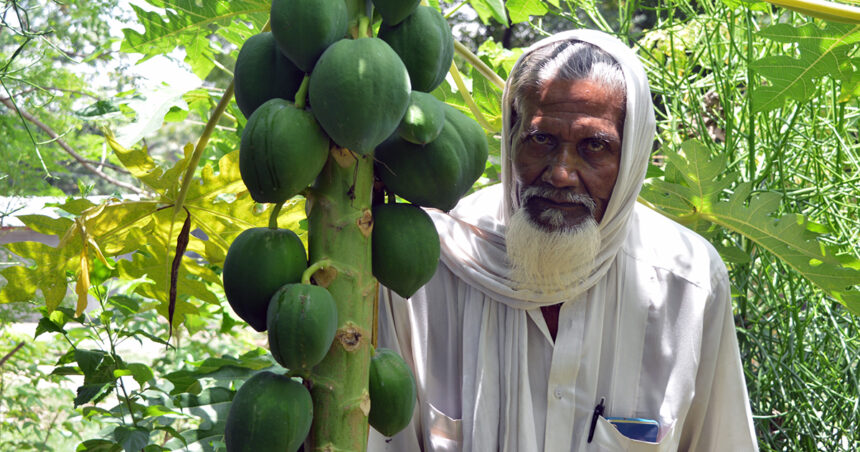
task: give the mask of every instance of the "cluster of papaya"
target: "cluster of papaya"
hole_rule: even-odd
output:
[[[327,163],[332,145],[361,156],[374,156],[376,178],[383,183],[391,201],[397,196],[409,203],[381,203],[373,206],[372,257],[373,275],[387,287],[407,298],[433,276],[440,256],[439,239],[431,219],[421,206],[450,210],[482,173],[487,159],[487,143],[482,129],[474,120],[430,94],[443,81],[452,63],[454,50],[450,27],[437,9],[419,5],[420,0],[373,0],[373,13],[350,32],[350,15],[346,0],[272,0],[270,15],[271,31],[251,36],[241,47],[235,68],[235,99],[247,122],[241,136],[239,164],[241,175],[251,197],[257,202],[281,205],[311,185]],[[277,206],[268,227],[245,229],[230,246],[222,269],[225,295],[235,313],[257,331],[267,331],[270,351],[277,362],[291,371],[287,376],[264,371],[249,379],[236,394],[226,423],[225,440],[228,451],[298,450],[309,433],[314,407],[306,384],[298,382],[326,357],[338,328],[337,304],[325,288],[311,284],[307,276],[308,262],[303,243],[293,231],[277,228]],[[416,397],[414,377],[405,362],[394,352],[379,348],[371,358],[369,389],[371,406],[368,421],[378,431],[390,437],[410,423]]]

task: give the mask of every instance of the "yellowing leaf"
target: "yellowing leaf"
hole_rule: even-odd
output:
[[[19,266],[13,266],[0,270],[0,274],[8,281],[0,292],[0,303],[31,301],[39,290],[45,298],[47,308],[50,313],[59,306],[66,294],[67,290],[66,270],[77,267],[79,263],[71,263],[80,251],[80,243],[62,248],[56,248],[37,242],[18,242],[5,245],[5,249],[33,263]]]
[[[87,252],[87,248],[85,247],[81,250],[80,259],[80,269],[79,271],[75,290],[78,296],[75,314],[76,317],[82,315],[88,304],[88,293],[90,285],[89,266]]]

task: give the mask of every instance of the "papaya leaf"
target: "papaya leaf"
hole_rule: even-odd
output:
[[[509,0],[506,5],[512,23],[514,24],[528,21],[531,16],[541,16],[547,13],[549,10],[543,0]]]
[[[797,57],[785,55],[771,55],[752,62],[750,66],[755,71],[768,80],[769,84],[757,87],[752,92],[753,107],[756,112],[765,112],[782,106],[787,99],[802,101],[809,99],[816,91],[823,77],[827,76],[848,84],[842,87],[843,91],[854,92],[860,80],[853,76],[854,70],[848,62],[852,53],[856,50],[856,43],[860,42],[860,25],[828,23],[821,29],[814,23],[810,22],[797,27],[786,24],[777,24],[758,31],[759,36],[781,43],[797,43]]]
[[[73,221],[67,218],[54,218],[43,215],[22,215],[17,217],[26,227],[35,232],[48,235],[59,235],[64,233],[73,223]]]
[[[73,215],[79,215],[86,210],[97,205],[90,200],[85,198],[68,198],[62,203],[46,203],[44,207],[56,207]]]
[[[675,180],[652,180],[643,189],[641,195],[655,209],[699,231],[706,231],[716,226],[743,236],[769,252],[858,315],[860,315],[860,292],[856,289],[860,281],[860,271],[846,263],[857,259],[838,258],[835,252],[827,246],[814,226],[809,227],[807,218],[797,214],[777,214],[782,202],[782,194],[770,192],[753,194],[750,184],[745,182],[736,185],[727,200],[725,194],[737,178],[736,174],[727,172],[725,159],[721,157],[710,158],[708,149],[699,141],[688,141],[681,145],[682,154],[666,151],[668,164],[680,176]],[[728,260],[736,260],[737,256],[729,256]]]
[[[500,24],[507,26],[508,22],[504,2],[503,0],[469,0],[469,3],[478,15],[483,24],[489,24],[489,19],[493,18]]]
[[[130,29],[123,29],[124,38],[121,47],[122,52],[143,54],[145,59],[158,55],[169,53],[178,47],[186,48],[186,59],[195,74],[203,80],[214,66],[215,48],[211,46],[208,37],[218,28],[230,28],[238,33],[244,27],[246,31],[245,38],[253,34],[252,29],[239,23],[237,27],[230,27],[232,19],[254,19],[256,30],[264,22],[270,8],[270,2],[263,0],[208,0],[203,2],[192,0],[146,0],[150,4],[161,11],[148,11],[136,5],[132,5],[140,23],[145,27],[143,33]]]
[[[25,224],[37,231],[59,237],[59,244],[55,247],[35,242],[8,243],[5,248],[22,259],[22,264],[0,270],[7,283],[0,290],[0,302],[31,301],[40,291],[45,298],[48,314],[57,309],[66,295],[70,278],[78,278],[78,312],[87,298],[87,279],[96,262],[112,262],[116,257],[116,270],[110,274],[125,280],[135,280],[132,292],[154,301],[146,305],[168,319],[171,270],[178,232],[184,224],[184,217],[174,218],[172,205],[178,193],[179,177],[186,168],[192,147],[186,147],[186,157],[168,169],[162,169],[149,156],[144,148],[126,149],[108,139],[109,143],[124,165],[153,191],[153,198],[123,200],[111,198],[97,205],[89,201],[71,200],[55,206],[78,216],[75,220],[34,215],[20,217]],[[174,274],[177,299],[173,328],[181,323],[186,315],[199,312],[194,300],[212,304],[221,303],[211,287],[221,285],[221,279],[214,269],[222,265],[231,241],[245,229],[266,225],[271,207],[258,204],[251,199],[242,182],[238,167],[238,150],[224,155],[215,166],[204,166],[190,185],[184,205],[191,214],[187,244]],[[306,244],[306,218],[303,198],[297,197],[281,208],[278,226],[295,230]]]
[[[7,284],[0,291],[0,303],[31,301],[35,296],[38,289],[45,298],[49,313],[57,308],[65,296],[68,288],[66,269],[75,267],[69,261],[75,259],[80,251],[80,243],[77,244],[77,249],[73,246],[58,249],[38,242],[18,242],[5,245],[6,249],[23,258],[33,262],[33,266],[26,265],[12,266],[0,270],[0,274],[7,280]]]
[[[473,68],[471,73],[472,81],[472,96],[476,103],[479,107],[484,118],[491,127],[490,130],[496,132],[500,132],[502,127],[501,112],[501,92],[475,69]]]

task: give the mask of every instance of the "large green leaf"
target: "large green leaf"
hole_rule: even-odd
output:
[[[724,195],[737,179],[735,174],[727,171],[724,158],[711,158],[708,149],[699,141],[688,141],[681,145],[682,154],[665,150],[668,162],[665,180],[650,181],[643,189],[641,195],[652,207],[706,235],[715,226],[727,229],[743,236],[769,252],[830,295],[844,304],[854,313],[860,315],[860,292],[856,289],[860,281],[860,271],[856,266],[857,258],[852,256],[838,256],[828,248],[806,218],[797,214],[778,215],[782,200],[781,194],[770,192],[752,194],[751,186],[747,183],[736,184],[730,197]]]
[[[856,50],[856,43],[860,41],[860,25],[828,23],[822,28],[811,22],[797,27],[787,24],[777,24],[761,30],[758,34],[763,37],[779,43],[797,44],[796,55],[771,55],[752,62],[750,66],[757,72],[768,80],[768,84],[757,87],[752,91],[753,108],[757,112],[768,111],[782,106],[787,99],[805,101],[813,95],[825,76],[842,82],[842,91],[854,93],[860,80],[854,76],[855,72],[851,63],[850,55]]]
[[[177,235],[187,214],[174,215],[173,203],[176,199],[181,176],[187,167],[192,146],[186,146],[186,156],[167,169],[162,169],[151,159],[145,148],[125,149],[109,137],[108,141],[122,163],[154,192],[153,198],[134,200],[109,199],[98,205],[79,199],[72,199],[56,207],[76,215],[75,220],[34,215],[19,217],[25,224],[36,231],[57,236],[61,240],[56,248],[36,242],[23,242],[6,245],[6,249],[26,260],[24,264],[5,268],[0,273],[8,282],[0,291],[0,302],[31,301],[40,289],[50,312],[57,308],[68,290],[68,275],[78,275],[79,301],[79,311],[86,307],[88,279],[79,276],[88,273],[93,261],[132,253],[131,258],[118,260],[119,275],[124,279],[139,279],[135,292],[154,301],[148,305],[167,318],[170,286],[170,266]],[[191,217],[191,234],[187,248],[178,268],[177,291],[179,295],[174,314],[174,326],[182,322],[184,315],[198,312],[193,300],[218,304],[219,298],[210,288],[221,284],[220,277],[213,268],[222,265],[230,244],[237,235],[247,228],[267,225],[271,206],[263,209],[251,199],[241,179],[238,167],[238,150],[221,157],[216,168],[207,165],[201,169],[199,178],[191,184],[183,205]],[[303,236],[304,200],[297,197],[282,208],[279,215],[279,227],[292,229]]]
[[[144,59],[157,55],[168,54],[176,48],[181,47],[186,49],[186,59],[195,74],[204,79],[214,65],[214,56],[219,50],[211,46],[208,38],[219,27],[219,35],[237,34],[231,41],[241,41],[260,28],[256,22],[265,21],[272,2],[264,0],[146,0],[151,5],[159,10],[154,11],[132,4],[139,21],[144,27],[143,33],[130,29],[123,29],[124,38],[121,48],[122,52],[139,53],[144,54]],[[245,20],[255,20],[255,28],[251,29],[241,23],[231,26],[232,21],[239,18]],[[231,33],[225,33],[223,29],[230,29]]]

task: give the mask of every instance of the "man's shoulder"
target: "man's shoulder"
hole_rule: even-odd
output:
[[[725,266],[718,252],[710,242],[695,232],[680,224],[645,206],[637,203],[632,216],[628,235],[623,247],[623,252],[633,258],[647,265],[663,269],[698,285],[712,285],[715,277],[722,277],[726,272]]]

